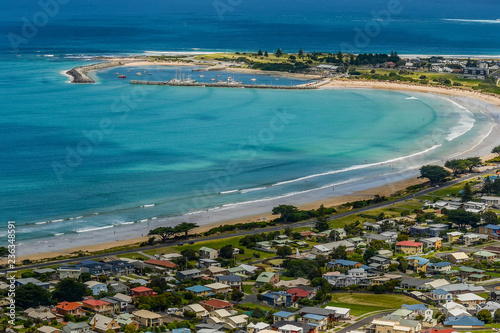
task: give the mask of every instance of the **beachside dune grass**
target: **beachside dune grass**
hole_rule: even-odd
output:
[[[351,309],[351,315],[355,316],[359,316],[369,312],[387,309],[395,309],[399,308],[404,304],[418,304],[418,301],[408,296],[395,294],[380,294],[358,293],[332,293],[332,302],[328,303],[327,306],[333,306],[349,308]]]

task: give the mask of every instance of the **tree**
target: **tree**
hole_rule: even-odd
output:
[[[478,167],[482,165],[482,161],[481,158],[477,157],[471,157],[466,160],[470,162],[469,172],[472,172],[474,167],[475,168]]]
[[[80,282],[84,283],[91,280],[91,274],[87,272],[82,272],[84,273],[81,273],[79,278]]]
[[[175,233],[184,233],[184,237],[188,237],[189,230],[190,231],[198,227],[200,227],[195,223],[182,222],[182,223],[178,225],[173,228]]]
[[[266,57],[270,56],[268,55],[268,51],[266,50],[264,54],[265,58]]]
[[[220,249],[219,253],[220,257],[224,258],[225,259],[231,259],[233,256],[234,251],[234,247],[232,245],[228,244],[226,244]]]
[[[32,283],[29,283],[20,287],[16,288],[16,305],[26,309],[30,307],[37,307],[41,305],[51,305],[51,294],[47,289]]]
[[[497,309],[494,314],[494,318],[493,316],[495,322],[497,323],[500,322],[500,309]]]
[[[492,224],[494,225],[498,224],[498,219],[497,215],[493,212],[491,211],[487,211],[481,215],[482,219],[488,224]]]
[[[277,57],[281,57],[282,56],[282,52],[280,47],[275,54],[276,56]]]
[[[405,273],[408,268],[408,263],[406,258],[404,257],[400,257],[398,258],[399,266],[399,270],[404,273]]]
[[[292,247],[284,245],[286,246],[282,246],[277,249],[277,255],[282,258],[285,258],[293,253]]]
[[[476,227],[477,224],[480,220],[479,215],[471,212],[468,212],[462,209],[458,209],[454,210],[451,210],[447,212],[447,216],[448,220],[458,225],[462,228],[464,228],[467,226]]]
[[[491,312],[488,310],[484,309],[480,311],[479,311],[477,315],[477,318],[482,321],[486,324],[489,324],[493,322],[493,317],[492,319]]]
[[[263,54],[262,50],[260,48],[257,54],[258,56],[262,56]]]
[[[323,204],[319,207],[318,211],[318,215],[317,219],[315,223],[315,229],[319,231],[317,232],[325,231],[330,229],[330,226],[328,222],[327,218],[325,214],[325,208]]]
[[[494,147],[491,152],[500,155],[500,145],[495,147]]]
[[[0,257],[4,257],[8,255],[9,253],[9,252],[8,248],[7,248],[3,246],[1,247],[0,248]]]
[[[56,300],[61,301],[65,301],[74,302],[81,301],[86,292],[87,287],[84,283],[78,282],[70,278],[65,278],[56,285],[52,295]]]
[[[231,293],[231,300],[237,302],[235,303],[239,303],[242,299],[243,301],[244,295],[245,297],[244,293],[238,290],[236,290]]]
[[[470,161],[461,159],[453,159],[455,160],[450,160],[445,163],[445,167],[450,169],[453,170],[454,175],[457,176],[458,173],[463,173],[467,171],[472,164]]]
[[[331,255],[333,259],[346,259],[347,257],[346,247],[344,246],[339,246],[333,250],[332,255]]]
[[[166,242],[171,236],[175,234],[175,232],[173,228],[171,227],[159,227],[149,231],[148,235],[156,235],[160,237],[160,241],[162,242]]]
[[[428,178],[431,184],[432,185],[441,182],[446,181],[444,180],[452,174],[441,166],[433,165],[425,165],[420,168],[420,177],[418,178]]]
[[[298,55],[301,59],[304,55],[304,53],[301,47],[298,52]]]
[[[342,64],[343,61],[343,54],[340,50],[337,55],[338,61],[339,59]]]
[[[283,221],[283,223],[287,223],[293,216],[294,214],[298,212],[298,208],[294,206],[290,205],[280,205],[278,206],[273,208],[272,213],[274,215],[280,214],[282,216],[280,217]]]
[[[461,201],[463,202],[467,202],[472,200],[473,198],[473,193],[471,188],[468,182],[465,183],[462,194],[462,198]]]
[[[363,255],[363,257],[366,263],[371,257],[377,255],[377,250],[371,247],[368,247]]]
[[[128,324],[124,329],[124,333],[136,333],[137,331],[137,330],[134,324],[132,323]]]

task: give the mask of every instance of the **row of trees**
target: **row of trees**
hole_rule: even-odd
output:
[[[172,236],[179,234],[184,234],[185,237],[188,237],[188,232],[198,227],[199,226],[195,223],[182,222],[181,224],[177,225],[174,227],[159,227],[149,231],[148,235],[156,235],[161,238],[160,239],[161,242],[165,242]]]

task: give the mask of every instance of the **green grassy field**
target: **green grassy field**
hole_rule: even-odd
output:
[[[117,256],[120,258],[136,259],[139,260],[146,260],[150,259],[148,257],[143,255],[144,254],[136,253],[128,253],[126,254],[122,254]]]
[[[404,295],[390,294],[385,294],[351,293],[334,293],[332,296],[332,302],[328,303],[327,306],[333,306],[349,308],[351,309],[351,315],[358,317],[359,316],[369,312],[387,309],[395,309],[399,308],[404,304],[418,304],[419,302],[412,298]]]

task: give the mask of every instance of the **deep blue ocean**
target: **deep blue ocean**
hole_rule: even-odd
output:
[[[291,193],[304,193],[346,182],[358,182],[375,175],[402,171],[411,167],[404,157],[414,155],[423,163],[475,140],[487,118],[476,110],[465,112],[446,99],[418,94],[363,90],[279,91],[160,87],[133,87],[115,77],[116,68],[94,73],[97,85],[71,85],[60,72],[88,62],[88,56],[141,54],[145,52],[273,51],[281,47],[285,52],[310,51],[398,52],[402,54],[500,55],[500,3],[492,1],[317,1],[200,1],[62,0],[44,1],[6,0],[0,12],[0,157],[0,221],[17,220],[20,240],[75,233],[189,213],[279,197],[286,203]],[[148,71],[156,78],[175,74],[173,68],[129,68],[131,73]],[[257,79],[263,83],[295,84],[299,81],[264,76]],[[247,81],[254,77],[239,74],[235,79]]]

